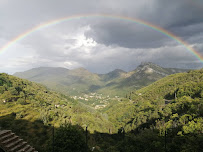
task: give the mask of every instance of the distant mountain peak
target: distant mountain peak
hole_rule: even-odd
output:
[[[86,69],[82,67],[79,68],[77,68],[69,71],[69,75],[77,76],[84,77],[88,77],[89,76],[90,78],[91,75],[95,75]]]
[[[86,72],[90,73],[88,70],[82,67],[78,67],[80,68],[72,69],[71,72],[75,72],[84,73],[82,72],[88,73]]]
[[[49,77],[52,76],[65,75],[63,74],[68,73],[69,69],[64,68],[60,67],[36,67],[38,68],[33,68],[29,70],[22,72],[18,72],[14,73],[14,77],[15,76],[26,79],[33,81],[40,82],[43,80],[45,80]]]
[[[105,75],[104,81],[105,80],[110,80],[121,77],[127,73],[128,72],[123,71],[125,70],[118,69],[116,69],[106,74]]]
[[[127,73],[123,70],[120,69],[116,69],[110,72],[108,73]]]
[[[140,66],[141,65],[153,65],[151,64],[156,65],[154,63],[150,62],[141,62]]]
[[[162,67],[154,63],[150,62],[141,62],[141,63],[138,67],[138,68],[141,67]]]
[[[64,69],[69,70],[67,68],[59,67],[45,67],[41,66],[41,67],[32,68],[31,70],[36,69],[44,69],[42,70],[47,69]]]

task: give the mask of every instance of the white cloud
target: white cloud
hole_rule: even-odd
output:
[[[73,69],[78,68],[83,66],[79,63],[74,61],[65,61],[64,64],[63,68],[64,67],[68,69]]]

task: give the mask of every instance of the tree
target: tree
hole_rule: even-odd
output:
[[[18,91],[13,87],[9,87],[11,88],[8,88],[8,92],[9,90],[11,94],[14,95],[18,95]]]
[[[60,152],[87,152],[88,150],[88,148],[85,141],[85,136],[84,131],[80,126],[68,124],[64,124],[66,125],[59,126],[61,127],[57,129],[55,134],[54,137],[54,147],[55,151]],[[53,144],[49,144],[50,146]]]
[[[12,100],[12,95],[10,91],[6,91],[2,94],[1,98],[5,100],[10,101]]]

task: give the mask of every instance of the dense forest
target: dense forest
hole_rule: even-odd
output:
[[[96,110],[67,96],[54,92],[50,91],[42,85],[5,74],[0,74],[0,126],[4,129],[10,129],[17,133],[34,146],[39,151],[51,151],[54,149],[57,151],[75,151],[120,152],[127,152],[144,151],[149,152],[153,151],[184,152],[191,152],[189,151],[199,152],[203,149],[202,145],[203,137],[203,69],[199,70],[192,70],[186,73],[173,74],[159,80],[150,85],[139,90],[133,90],[118,102],[113,102],[103,109]],[[53,129],[54,124],[55,130],[54,144],[52,143]]]

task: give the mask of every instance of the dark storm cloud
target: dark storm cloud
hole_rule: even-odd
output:
[[[87,2],[83,0],[74,0],[76,1],[64,0],[59,1],[51,0],[42,0],[44,1],[36,0],[34,1],[20,0],[18,1],[12,1],[12,5],[8,2],[3,2],[2,8],[7,7],[6,11],[2,11],[1,21],[8,26],[4,31],[5,35],[9,35],[10,32],[19,34],[22,29],[26,30],[44,21],[51,20],[56,18],[78,14],[99,13],[120,14],[124,16],[136,17],[145,20],[162,27],[185,39],[201,31],[203,27],[201,24],[203,20],[203,3],[199,0],[144,0],[140,1],[120,0],[116,3],[113,1],[99,1],[91,0]],[[92,31],[88,33],[88,36],[92,36],[98,42],[108,45],[115,45],[132,48],[143,47],[158,47],[168,41],[162,34],[162,36],[158,33],[134,24],[125,24],[124,21],[118,22],[109,21],[105,19],[97,24],[91,23]],[[12,30],[14,25],[16,30],[12,31]]]
[[[148,27],[142,26],[138,24],[134,23],[131,23],[127,21],[112,21],[106,22],[104,19],[101,23],[91,26],[91,30],[86,33],[86,37],[91,37],[99,43],[101,43],[107,45],[117,45],[122,47],[131,48],[154,48],[162,46],[167,42],[168,38],[164,35],[159,32],[155,31]]]
[[[19,0],[15,1],[11,0],[2,0],[2,2],[0,2],[0,26],[2,25],[4,28],[4,38],[9,39],[13,38],[14,36],[18,35],[31,28],[45,22],[56,19],[69,16],[81,14],[89,14],[97,12],[101,12],[101,13],[107,9],[103,8],[101,3],[100,1],[90,0],[87,2],[83,0],[49,0]]]
[[[164,0],[157,0],[156,3],[157,4],[156,15],[162,19],[168,24],[165,24],[169,27],[181,27],[188,26],[194,24],[202,23],[203,21],[203,3],[198,0],[172,0],[168,1]],[[164,19],[165,17],[165,21]]]
[[[200,33],[203,29],[203,3],[197,0],[191,1],[193,0],[153,0],[152,2],[153,8],[146,4],[142,9],[139,9],[139,13],[132,9],[130,15],[128,16],[133,17],[139,18],[152,23],[152,24],[157,25],[173,33],[184,40],[186,40],[192,36]],[[150,48],[159,47],[165,45],[170,40],[166,36],[150,29],[146,27],[140,26],[136,24],[132,24],[124,23],[124,21],[113,21],[103,20],[98,23],[91,26],[92,30],[85,34],[90,37],[92,37],[98,42],[107,45],[116,45],[129,48]],[[128,5],[129,1],[126,1],[126,5]],[[149,8],[149,10],[145,9],[144,8]]]
[[[158,0],[156,3],[158,8],[155,12],[156,17],[158,17],[162,23],[161,23],[164,27],[178,36],[181,37],[186,40],[190,37],[200,33],[203,29],[203,2],[199,0],[169,0],[171,1]]]
[[[140,62],[149,61],[165,66],[172,67],[198,67],[202,66],[201,62],[196,58],[184,47],[179,44],[174,40],[162,34],[147,27],[134,23],[117,19],[112,19],[103,17],[83,18],[76,20],[71,20],[57,24],[35,32],[26,37],[8,49],[8,51],[0,56],[1,72],[11,72],[26,70],[33,67],[46,66],[58,66],[72,68],[83,66],[93,72],[104,73],[117,68],[123,69],[127,71],[135,69]],[[20,0],[16,1],[12,0],[0,0],[0,45],[4,44],[20,34],[42,23],[63,17],[81,14],[107,14],[121,16],[126,16],[140,19],[161,27],[173,33],[183,39],[200,52],[203,52],[203,0],[115,0],[89,0],[87,1],[81,0]]]

